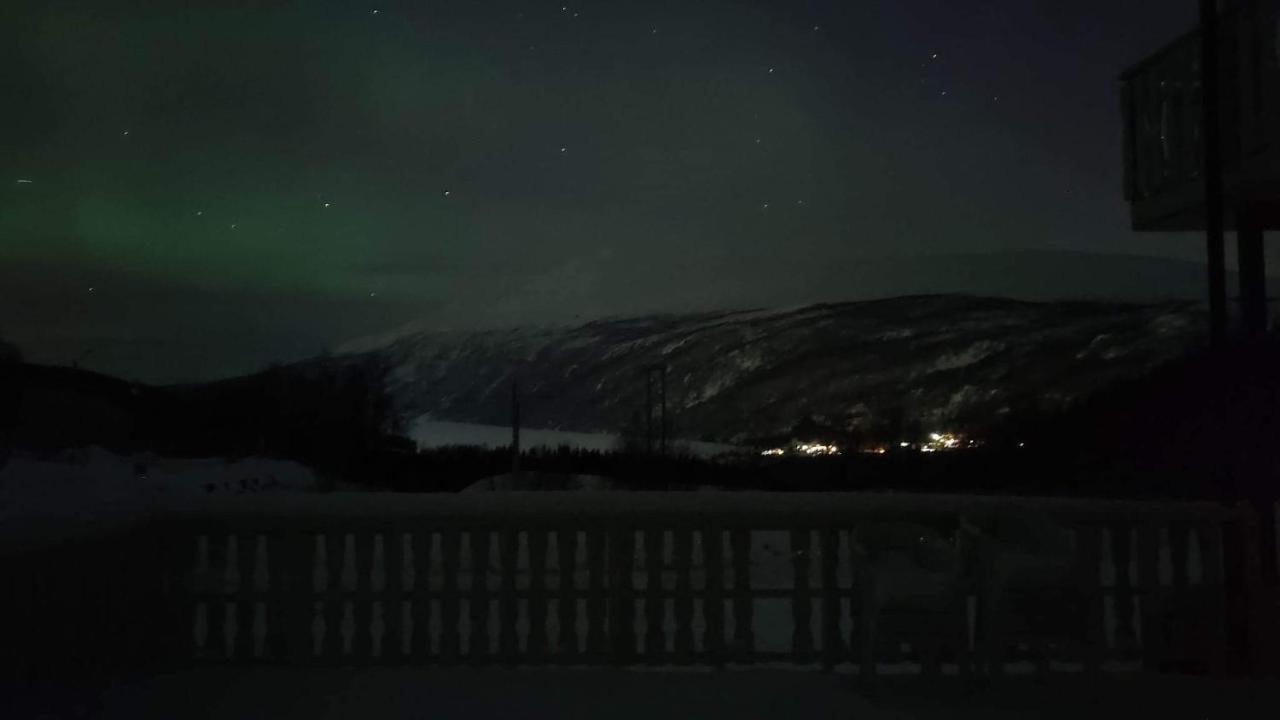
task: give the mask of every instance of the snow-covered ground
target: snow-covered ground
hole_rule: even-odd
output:
[[[777,670],[709,672],[590,670],[421,669],[417,668],[330,669],[266,667],[249,669],[212,668],[184,671],[117,684],[102,695],[94,716],[111,720],[146,718],[304,718],[322,720],[333,718],[415,718],[485,720],[492,718],[608,718],[612,720],[679,718],[750,720],[754,718],[848,718],[876,720],[993,718],[997,720],[1106,718],[1145,715],[1162,720],[1273,718],[1280,696],[1276,683],[1165,676],[1128,675],[1105,677],[1095,682],[1081,676],[1058,676],[1046,680],[1010,679],[996,688],[969,692],[955,681],[879,680],[874,698],[867,695],[852,676]]]
[[[421,448],[432,448],[449,446],[476,446],[490,448],[510,446],[512,438],[511,427],[435,420],[428,417],[422,417],[412,423],[409,429],[409,435]],[[582,450],[611,451],[619,448],[619,436],[611,433],[589,433],[541,429],[521,428],[520,437],[522,449],[541,448],[554,449],[564,446]],[[680,445],[699,457],[710,457],[738,450],[735,446],[721,444],[679,440]]]
[[[108,531],[143,518],[156,504],[169,499],[285,492],[314,492],[317,481],[311,469],[291,461],[252,457],[238,460],[167,458],[148,453],[122,456],[95,446],[43,456],[16,453],[0,470],[0,538],[10,542]]]

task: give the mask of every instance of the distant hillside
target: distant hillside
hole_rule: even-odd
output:
[[[1201,312],[1195,303],[1177,302],[1148,305],[1084,302],[1041,303],[961,296],[921,296],[780,310],[666,315],[601,320],[576,326],[477,332],[419,332],[396,337],[347,357],[376,356],[391,364],[390,384],[401,417],[498,424],[509,422],[511,382],[518,377],[523,396],[522,421],[530,427],[588,431],[619,431],[634,423],[646,397],[642,368],[659,362],[668,368],[669,404],[676,435],[735,444],[784,434],[803,421],[831,428],[866,427],[887,422],[917,419],[925,430],[988,423],[1024,408],[1058,409],[1120,378],[1136,376],[1180,354],[1203,334]]]

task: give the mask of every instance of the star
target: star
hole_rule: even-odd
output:
[[[369,295],[370,297],[374,297],[376,296],[376,292],[370,292]]]
[[[768,69],[768,73],[772,74],[775,70],[775,68],[771,67]]]
[[[562,146],[562,147],[559,148],[559,152],[561,153],[565,153],[567,151],[567,147]]]
[[[445,197],[449,197],[452,191],[446,190],[442,193]]]
[[[330,207],[330,203],[328,202],[326,202],[322,205],[326,208]]]
[[[762,203],[762,209],[768,209],[770,204],[766,201],[767,202]]]
[[[656,34],[658,33],[658,29],[656,27],[651,29],[651,34],[657,35]]]
[[[123,136],[128,136],[130,133],[130,131],[126,130],[124,131],[123,132]]]
[[[234,230],[237,228],[237,224],[233,223],[230,225],[230,229]]]
[[[95,292],[95,288],[91,286],[91,287],[88,288],[88,292],[91,293]]]
[[[374,9],[373,11],[372,9],[372,14],[376,15],[380,14],[380,10],[376,9]]]
[[[198,216],[202,216],[203,215],[203,211],[196,211],[196,215]]]
[[[820,30],[820,26],[818,25],[814,25],[812,29],[814,30],[812,31],[818,31]]]
[[[934,60],[938,59],[939,55],[938,53],[934,53],[931,55],[931,59],[935,59]]]
[[[760,144],[762,141],[762,139],[758,137],[753,141],[757,144]]]

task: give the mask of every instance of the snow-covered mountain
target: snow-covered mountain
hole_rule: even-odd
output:
[[[618,431],[643,411],[646,396],[645,367],[661,364],[667,368],[669,413],[676,436],[735,443],[787,433],[806,417],[829,427],[874,423],[893,416],[919,420],[925,430],[992,421],[1022,403],[1058,406],[1178,355],[1203,334],[1202,309],[1195,303],[1130,304],[1083,302],[1033,302],[961,296],[920,296],[764,311],[721,312],[604,319],[579,325],[475,332],[412,331],[349,347],[349,354],[376,353],[392,364],[392,390],[404,417],[492,424],[509,423],[512,381],[518,379],[522,400],[522,423],[530,427],[586,431]]]

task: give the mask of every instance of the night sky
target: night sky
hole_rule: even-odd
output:
[[[1192,26],[1196,3],[1128,0],[900,0],[629,2],[154,2],[5,0],[0,17],[0,333],[35,361],[80,364],[148,381],[216,377],[302,357],[415,320],[427,327],[465,328],[593,318],[605,314],[802,302],[843,292],[831,271],[870,258],[1035,249],[1199,256],[1200,239],[1131,234],[1121,192],[1118,72]]]

